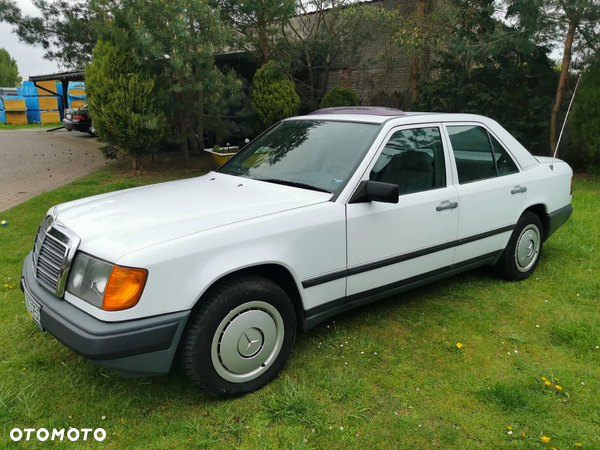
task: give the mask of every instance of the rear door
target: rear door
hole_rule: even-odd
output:
[[[453,156],[455,183],[459,197],[459,208],[458,243],[454,260],[455,264],[487,256],[504,249],[528,195],[528,182],[510,153],[489,129],[478,123],[458,123],[444,125]]]
[[[347,208],[348,263],[347,296],[362,293],[370,294],[379,289],[394,289],[440,269],[446,269],[451,266],[454,256],[454,243],[457,235],[458,219],[458,196],[455,187],[449,182],[451,175],[449,152],[444,150],[441,124],[428,124],[416,126],[396,128],[390,131],[383,147],[362,179],[398,184],[400,195],[397,204],[375,202],[367,203],[348,203]]]

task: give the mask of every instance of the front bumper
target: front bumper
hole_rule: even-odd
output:
[[[31,253],[24,259],[21,282],[22,289],[41,306],[40,321],[43,329],[53,335],[56,339],[75,352],[99,365],[110,367],[123,376],[132,377],[141,377],[160,374],[169,372],[179,341],[191,311],[177,312],[153,317],[121,322],[104,322],[93,317],[64,300],[55,296],[39,284],[33,274],[32,257]]]

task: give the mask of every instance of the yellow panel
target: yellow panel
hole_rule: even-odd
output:
[[[60,115],[58,111],[41,111],[40,113],[41,123],[44,124],[55,123],[59,123],[60,121]]]
[[[86,104],[84,100],[72,100],[70,104],[70,108],[79,108],[85,106]]]
[[[26,109],[25,100],[10,100],[4,99],[4,108],[5,110],[26,111]]]
[[[6,115],[6,123],[9,124],[28,124],[26,112],[8,112],[7,110]]]
[[[40,110],[57,110],[58,108],[58,102],[57,97],[38,97],[39,109]]]
[[[52,81],[39,81],[35,83],[38,87],[37,91],[38,96],[52,95],[48,92],[49,91],[56,93],[57,92],[56,81],[50,80]],[[42,87],[48,90],[39,89],[39,87]]]
[[[68,95],[75,96],[86,96],[86,92],[85,89],[69,89],[68,94]]]

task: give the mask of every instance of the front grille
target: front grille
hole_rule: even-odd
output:
[[[79,242],[77,235],[68,236],[72,233],[59,223],[55,223],[49,215],[42,222],[39,228],[34,242],[33,253],[33,264],[34,274],[38,282],[57,296],[62,296],[64,292],[65,279],[75,250]]]
[[[57,289],[67,250],[67,246],[49,235],[40,227],[35,241],[34,248],[35,274],[39,282],[46,286],[51,291],[55,292]]]

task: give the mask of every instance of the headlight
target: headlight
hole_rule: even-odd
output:
[[[130,308],[136,305],[140,297],[145,284],[147,274],[147,270],[116,266],[105,262],[84,253],[78,252],[71,267],[66,291],[71,294],[99,308],[112,311]]]

